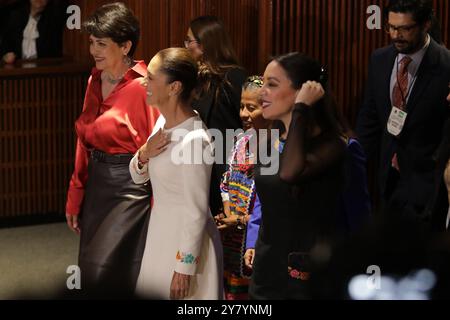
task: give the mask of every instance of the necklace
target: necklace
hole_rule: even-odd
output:
[[[117,78],[113,78],[108,72],[104,72],[103,75],[102,80],[106,80],[108,82],[113,85],[116,85],[121,82],[125,75],[128,71],[128,68],[121,76]]]

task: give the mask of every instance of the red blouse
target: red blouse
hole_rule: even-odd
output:
[[[90,152],[95,149],[111,154],[135,154],[140,147],[144,144],[151,133],[159,115],[158,111],[146,104],[146,90],[140,84],[140,78],[146,75],[146,64],[140,60],[133,68],[129,70],[121,81],[107,98],[103,102],[101,86],[101,71],[94,68],[88,84],[82,113],[75,124],[76,131],[78,137],[77,141],[74,172],[70,182],[66,206],[66,214],[75,215],[79,214],[84,195],[84,191],[88,176],[88,164]]]

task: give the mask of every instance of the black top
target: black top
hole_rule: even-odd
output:
[[[242,128],[240,116],[240,107],[242,88],[246,78],[246,73],[242,68],[232,68],[226,73],[224,81],[213,81],[208,92],[204,94],[197,100],[193,102],[193,106],[203,121],[209,129],[218,129],[226,138],[226,129],[232,129],[234,130]],[[227,154],[230,150],[226,150],[225,141],[222,150],[224,158],[221,164],[214,164],[212,170],[210,194],[210,206],[212,214],[216,215],[222,207],[222,200],[220,194],[220,183],[222,176],[226,170]]]
[[[66,19],[65,6],[63,5],[65,1],[60,1],[58,5],[49,3],[47,7],[42,13],[37,26],[40,37],[36,41],[36,46],[38,58],[46,58],[61,57],[63,53],[63,47],[62,43],[64,26]],[[18,60],[22,58],[22,52],[23,32],[28,22],[30,13],[30,6],[27,4],[12,12],[5,27],[4,34],[0,49],[0,57],[7,53],[14,52]]]
[[[312,248],[322,240],[329,242],[337,231],[337,208],[340,191],[344,183],[344,169],[346,149],[345,143],[336,133],[326,132],[312,138],[307,138],[307,129],[311,121],[310,109],[301,105],[296,105],[285,147],[281,155],[278,175],[264,175],[262,169],[267,169],[267,165],[258,165],[255,174],[256,188],[262,207],[262,222],[257,243],[250,294],[254,299],[284,299],[301,297],[302,292],[293,291],[290,283],[294,282],[294,288],[300,280],[293,279],[288,276],[288,255],[292,252],[298,252],[309,253]],[[277,165],[276,156],[270,165]]]

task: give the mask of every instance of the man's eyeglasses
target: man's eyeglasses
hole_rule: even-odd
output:
[[[401,34],[409,33],[410,32],[419,25],[416,23],[411,25],[401,26],[394,26],[388,23],[385,25],[385,29],[387,33],[392,33],[395,31]]]
[[[186,39],[184,42],[185,47],[188,48],[191,43],[194,42],[199,42],[195,39]]]

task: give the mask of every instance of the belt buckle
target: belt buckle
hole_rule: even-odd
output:
[[[104,160],[104,154],[98,150],[93,150],[91,153],[91,155],[92,159],[93,159],[98,162],[103,162]]]

